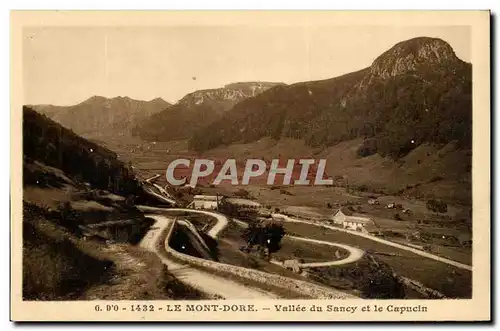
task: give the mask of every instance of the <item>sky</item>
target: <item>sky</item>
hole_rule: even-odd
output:
[[[422,36],[441,38],[450,44],[459,58],[471,63],[470,28],[465,26],[417,26],[413,27],[379,26],[274,26],[270,27],[260,26],[168,26],[164,27],[66,27],[23,28],[23,80],[24,104],[75,105],[94,95],[109,97],[124,96],[140,100],[149,100],[160,97],[169,102],[176,102],[185,95],[196,90],[221,87],[229,83],[247,81],[268,81],[290,83],[331,78],[367,67],[382,53],[400,41]]]

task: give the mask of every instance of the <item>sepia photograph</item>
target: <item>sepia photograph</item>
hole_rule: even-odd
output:
[[[437,314],[440,305],[478,301],[489,311],[489,169],[489,11],[453,13],[446,12],[338,13],[221,12],[199,13],[152,12],[150,21],[146,13],[60,12],[19,12],[11,14],[16,27],[12,79],[16,101],[12,107],[13,142],[12,156],[18,165],[12,185],[12,296],[40,319],[51,304],[90,303],[78,316],[97,314],[90,319],[105,320],[136,319],[150,312],[153,320],[168,320],[165,313],[199,314],[205,320],[238,312],[248,320],[288,319],[288,312],[306,320],[364,319],[363,314],[387,313],[386,319],[412,319],[430,312]],[[482,103],[475,103],[482,85]],[[449,308],[445,316],[460,315]],[[60,320],[72,320],[69,312]],[[272,300],[262,306],[253,303]]]

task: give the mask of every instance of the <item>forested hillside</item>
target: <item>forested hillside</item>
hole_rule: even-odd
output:
[[[25,164],[35,160],[61,170],[69,176],[81,181],[89,183],[94,188],[105,189],[120,195],[136,194],[139,190],[139,185],[131,168],[118,159],[117,155],[113,152],[81,137],[28,107],[23,107],[23,153]],[[38,179],[31,177],[28,171],[23,178],[25,184]]]
[[[450,45],[442,40],[433,38],[415,38],[398,44],[377,58],[369,68],[329,80],[299,83],[289,86],[280,86],[238,103],[218,120],[196,132],[190,140],[190,148],[201,152],[221,145],[227,145],[237,142],[252,142],[264,137],[280,138],[285,137],[304,140],[309,146],[330,146],[345,140],[364,138],[365,142],[358,152],[362,157],[377,153],[383,156],[401,157],[422,143],[433,143],[444,144],[455,140],[459,146],[469,147],[471,143],[472,113],[472,86],[471,65],[458,59]]]
[[[132,129],[132,134],[146,140],[161,141],[168,141],[186,139],[190,138],[196,130],[203,128],[219,119],[223,114],[231,109],[234,105],[243,100],[254,97],[267,90],[279,85],[284,85],[281,83],[265,82],[240,82],[238,83],[228,84],[221,88],[202,90],[196,91],[188,94],[177,103],[161,112],[155,114]]]

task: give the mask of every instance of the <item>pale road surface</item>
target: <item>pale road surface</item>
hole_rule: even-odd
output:
[[[339,260],[321,262],[307,263],[303,263],[299,265],[304,268],[324,267],[341,265],[355,262],[362,258],[364,254],[363,250],[350,246],[342,244],[325,241],[317,240],[308,238],[293,236],[286,236],[291,239],[308,242],[335,247],[339,247],[344,249],[349,252],[349,256],[343,259]]]
[[[157,193],[145,186],[143,186],[146,193],[147,193],[157,198],[162,201],[166,202],[172,205],[176,205],[176,201],[165,196]]]
[[[348,251],[350,255],[345,258],[340,260],[326,261],[322,262],[306,263],[298,264],[302,268],[307,268],[322,267],[335,266],[347,264],[355,262],[362,258],[364,254],[363,250],[350,246],[342,244],[308,238],[300,237],[296,236],[286,235],[286,237],[295,240],[313,243],[323,245],[342,248]],[[245,227],[249,226],[245,222],[233,218],[233,221],[240,226]],[[273,264],[282,265],[281,261],[273,260],[271,261]]]
[[[228,224],[228,218],[224,215],[219,213],[208,211],[192,209],[178,208],[161,208],[145,206],[137,206],[140,210],[147,211],[161,211],[163,212],[176,211],[194,213],[202,214],[211,216],[215,218],[218,222],[206,233],[212,238],[216,239],[218,235]]]
[[[225,299],[276,299],[277,297],[269,293],[256,289],[247,287],[232,281],[206,272],[191,268],[189,265],[175,262],[159,254],[158,247],[164,248],[167,243],[160,243],[162,232],[170,230],[169,226],[173,223],[172,219],[156,214],[144,215],[157,221],[141,242],[140,246],[150,251],[155,252],[162,261],[167,266],[170,273],[182,282],[200,290],[203,292],[215,297],[222,297]]]
[[[173,269],[172,274],[180,280],[207,293],[206,286],[210,286],[211,292],[207,292],[227,298],[279,298],[273,294],[257,289],[251,289],[242,285],[208,273],[192,268],[187,264],[181,264],[169,260],[159,255],[163,262],[168,266],[169,270]],[[228,217],[222,214],[214,212],[201,210],[194,210],[179,208],[161,208],[145,206],[136,206],[141,210],[145,212],[150,211],[160,211],[165,212],[172,211],[191,212],[209,215],[217,219],[217,223],[209,232],[215,240],[219,233],[228,225],[229,221]],[[349,257],[340,261],[319,262],[317,266],[327,266],[353,262],[363,256],[363,251],[349,246],[319,241],[320,240],[296,237],[291,237],[292,239],[303,240],[318,243],[323,243],[344,248],[351,252]],[[158,237],[163,229],[167,228],[172,219],[157,214],[145,215],[157,221],[153,227],[154,229],[147,233],[145,239],[156,233]],[[207,277],[217,281],[220,286],[214,287],[205,280]],[[158,253],[155,248],[159,246],[153,243],[148,249]],[[239,225],[247,226],[243,221],[235,220]],[[243,287],[245,291],[235,292],[237,287]],[[228,287],[227,282],[235,284]],[[348,297],[345,293],[344,296]]]
[[[441,262],[463,269],[467,270],[472,271],[472,266],[464,264],[445,258],[414,248],[400,244],[380,238],[359,232],[336,227],[323,224],[319,224],[309,221],[292,218],[286,215],[280,214],[271,214],[272,218],[281,219],[284,221],[289,222],[303,223],[320,227],[326,228],[337,231],[348,233],[354,235],[360,236],[370,240],[382,243],[386,245],[409,251],[418,255],[432,259]]]

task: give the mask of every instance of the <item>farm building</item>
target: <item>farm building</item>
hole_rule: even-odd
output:
[[[220,196],[218,195],[214,196],[204,195],[195,195],[192,202],[188,205],[188,209],[190,207],[196,209],[204,209],[217,210],[219,207],[223,202],[225,198],[224,196]]]
[[[332,217],[334,224],[339,225],[346,229],[368,233],[376,229],[376,226],[373,220],[367,217],[363,216],[356,215],[348,209],[344,208],[340,208]]]
[[[229,198],[229,197],[224,200],[227,202],[237,206],[251,208],[257,208],[261,207],[261,204],[255,201],[249,199],[239,198]]]

